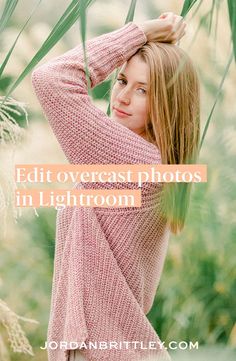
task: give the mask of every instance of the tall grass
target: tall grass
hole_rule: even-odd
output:
[[[2,15],[0,19],[0,35],[6,27],[12,15],[13,14],[18,2],[18,0],[6,0]]]
[[[181,16],[185,17],[191,9],[195,3],[199,1],[200,0],[185,0],[183,5],[182,10],[180,14]]]
[[[87,83],[88,90],[88,94],[91,95],[91,85],[89,72],[88,65],[88,61],[86,51],[86,30],[87,16],[86,12],[87,8],[87,4],[86,0],[81,0],[81,8],[80,25],[80,29],[83,47],[84,57],[85,71]]]
[[[76,0],[73,0],[55,26],[42,46],[16,80],[10,87],[4,97],[0,97],[0,142],[11,141],[15,143],[18,139],[20,129],[15,118],[20,115],[19,109],[25,113],[27,121],[27,113],[24,107],[18,102],[10,99],[10,95],[38,63],[62,37],[78,19],[85,7],[89,6],[93,2],[90,0],[84,1],[82,5]],[[8,338],[14,351],[27,353],[33,356],[33,350],[20,325],[18,319],[23,318],[17,315],[0,299],[0,322],[6,327],[8,334]],[[6,0],[0,22],[0,34],[2,34],[10,20],[19,1],[11,0]],[[0,67],[0,78],[2,77],[7,64],[13,52],[19,38],[32,17],[41,1],[40,0],[18,34]],[[2,190],[0,182],[0,207],[1,219],[5,215],[1,213],[6,211],[7,207],[11,201],[12,189],[5,195],[6,187]],[[0,345],[5,349],[4,353],[0,350],[1,361],[8,360],[8,354],[4,345]],[[34,320],[25,319],[28,322],[34,322]],[[11,185],[11,179],[6,182]],[[1,337],[0,341],[3,342]]]
[[[16,80],[10,87],[5,97],[5,100],[9,96],[32,70],[57,43],[79,18],[81,14],[81,10],[84,11],[84,7],[90,6],[93,2],[93,0],[87,0],[83,1],[83,5],[77,0],[72,0],[70,4],[57,23],[41,47],[22,72]]]
[[[32,12],[28,18],[20,31],[17,36],[12,46],[8,52],[5,58],[0,67],[0,79],[7,64],[14,49],[17,43],[20,36],[25,29],[29,22],[33,16],[42,0],[39,0]],[[5,23],[7,23],[7,21],[5,18]],[[3,13],[3,17],[4,19],[4,15]],[[6,15],[5,17],[7,17]],[[4,24],[4,21],[3,22]]]
[[[234,49],[234,53],[235,59],[236,61],[236,4],[235,0],[228,0],[228,8],[230,23],[232,36],[232,40]]]
[[[128,12],[126,17],[125,24],[127,24],[132,21],[133,21],[135,13],[136,6],[137,2],[137,0],[131,0],[131,1]],[[116,69],[116,70],[113,76],[111,83],[111,88],[112,88],[117,77],[119,69]],[[109,116],[111,111],[110,106],[110,102],[109,102],[107,110],[107,115]]]

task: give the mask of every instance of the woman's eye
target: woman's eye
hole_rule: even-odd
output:
[[[142,88],[138,88],[137,90],[142,94],[146,94],[146,90]]]
[[[125,79],[121,78],[117,78],[117,82],[121,85],[123,85],[127,84],[127,81]],[[137,91],[142,94],[146,94],[147,91],[143,88],[138,88]]]
[[[127,83],[125,81],[124,79],[123,79],[117,79],[117,82],[122,85]]]

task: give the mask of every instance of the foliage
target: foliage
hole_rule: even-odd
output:
[[[211,344],[220,343],[235,346],[236,307],[235,302],[236,297],[235,270],[232,256],[235,252],[236,228],[228,214],[232,214],[236,204],[234,191],[235,177],[232,173],[235,157],[234,143],[231,133],[227,133],[226,122],[228,129],[235,129],[234,120],[224,115],[224,109],[219,110],[212,127],[223,135],[214,142],[208,141],[207,146],[211,149],[210,153],[214,154],[215,164],[210,156],[200,156],[201,161],[212,164],[210,181],[194,190],[185,231],[179,236],[173,239],[156,299],[148,316],[161,338],[172,339],[178,335],[179,340],[191,340],[198,339],[201,344]],[[2,294],[7,300],[11,289],[22,282],[22,287],[15,290],[16,294],[22,296],[17,306],[23,313],[28,310],[41,319],[42,323],[38,336],[34,336],[34,332],[29,330],[30,343],[37,345],[43,340],[46,333],[46,327],[54,251],[54,213],[43,210],[36,220],[31,215],[19,221],[18,226],[22,232],[22,245],[18,245],[14,254],[15,243],[19,242],[20,237],[17,233],[13,234],[15,241],[8,248],[6,243],[3,247],[4,260],[1,265],[2,269],[8,272],[8,281],[3,287]],[[0,67],[0,93],[6,97],[0,104],[2,114],[8,110],[8,125],[25,127],[27,123],[24,111],[18,113],[22,103],[17,102],[10,104],[9,96],[47,53],[52,49],[83,14],[81,24],[81,36],[86,57],[86,9],[94,2],[73,0],[64,12],[41,47],[23,70],[16,80],[5,74],[5,68],[12,55],[19,38],[31,19],[41,1],[39,1],[17,36]],[[222,79],[217,90],[214,94],[215,98],[203,132],[201,146],[205,143],[205,139],[213,113],[223,93],[223,86],[234,57],[229,53],[229,59],[222,75]],[[210,34],[214,18],[216,23],[221,0],[212,0],[212,6],[209,12],[200,18],[198,32],[201,27],[208,28]],[[0,22],[0,31],[2,35],[17,7],[18,1],[6,0]],[[227,0],[234,53],[236,58],[236,0]],[[181,16],[188,16],[189,12],[195,17],[204,2],[199,0],[184,0]],[[111,81],[106,81],[93,90],[93,98],[98,99],[107,95]],[[126,23],[134,18],[137,1],[132,0],[129,7]],[[6,120],[6,115],[0,119],[0,129],[2,129]],[[12,354],[12,360],[24,360],[20,356]],[[221,156],[227,154],[227,165]],[[27,235],[22,230],[27,230]],[[41,359],[46,359],[43,354]],[[14,282],[8,282],[12,278]]]
[[[234,144],[235,128],[233,118],[227,118],[219,111],[217,118],[217,124],[214,128],[214,133],[219,135],[208,140],[208,146],[212,151],[200,159],[202,163],[210,164],[209,169],[209,182],[194,188],[186,227],[183,233],[171,240],[169,253],[158,292],[152,309],[149,314],[149,318],[162,337],[169,341],[176,340],[176,334],[179,340],[198,341],[200,346],[220,344],[236,348],[236,339],[235,335],[236,325],[236,275],[234,255],[236,251],[236,226],[234,209],[236,202],[235,189],[235,174],[233,166],[236,148]],[[224,130],[226,121],[229,128]]]
[[[233,0],[228,0],[228,10],[229,14],[230,22],[232,33],[232,38],[234,49],[234,53],[235,59],[236,61],[236,2]]]

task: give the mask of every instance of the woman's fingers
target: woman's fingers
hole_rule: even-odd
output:
[[[185,22],[184,21],[183,17],[176,15],[175,16],[174,27],[174,31],[175,31],[177,32],[182,26]]]
[[[172,41],[170,42],[174,43],[178,42],[184,35],[185,33],[186,23],[183,19],[182,17],[178,16],[175,20],[174,28],[171,34]]]
[[[183,23],[181,27],[176,31],[175,36],[176,42],[177,42],[185,35],[186,31],[185,32],[186,27],[186,23]]]
[[[167,16],[165,14],[161,14],[158,18],[159,19],[163,19]]]
[[[180,34],[182,34],[184,27],[185,29],[186,24],[182,16],[176,15],[173,13],[165,13],[162,15],[167,27],[166,30],[167,31],[166,38],[167,41],[174,42],[179,40]]]
[[[175,14],[172,12],[164,12],[166,13],[162,13],[159,17],[159,19],[164,19],[168,17],[172,17],[170,16],[174,17]]]
[[[145,22],[140,25],[145,33],[148,41],[154,41],[174,43],[178,41],[184,35],[184,31],[186,24],[182,17],[171,12],[167,12],[169,13],[164,13],[157,19],[150,20]]]
[[[170,25],[174,26],[175,22],[175,14],[173,13],[167,13],[166,17],[164,18],[169,24]]]

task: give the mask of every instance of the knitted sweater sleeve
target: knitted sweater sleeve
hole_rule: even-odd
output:
[[[75,164],[81,164],[138,163],[142,164],[149,163],[150,157],[154,152],[154,146],[138,135],[109,117],[92,103],[87,91],[87,84],[84,67],[84,58],[82,44],[35,69],[32,75],[32,83],[43,110],[69,162]],[[104,80],[116,68],[120,66],[134,54],[146,41],[146,37],[143,31],[134,23],[131,22],[117,30],[100,36],[87,41],[86,46],[90,79],[92,88]]]

